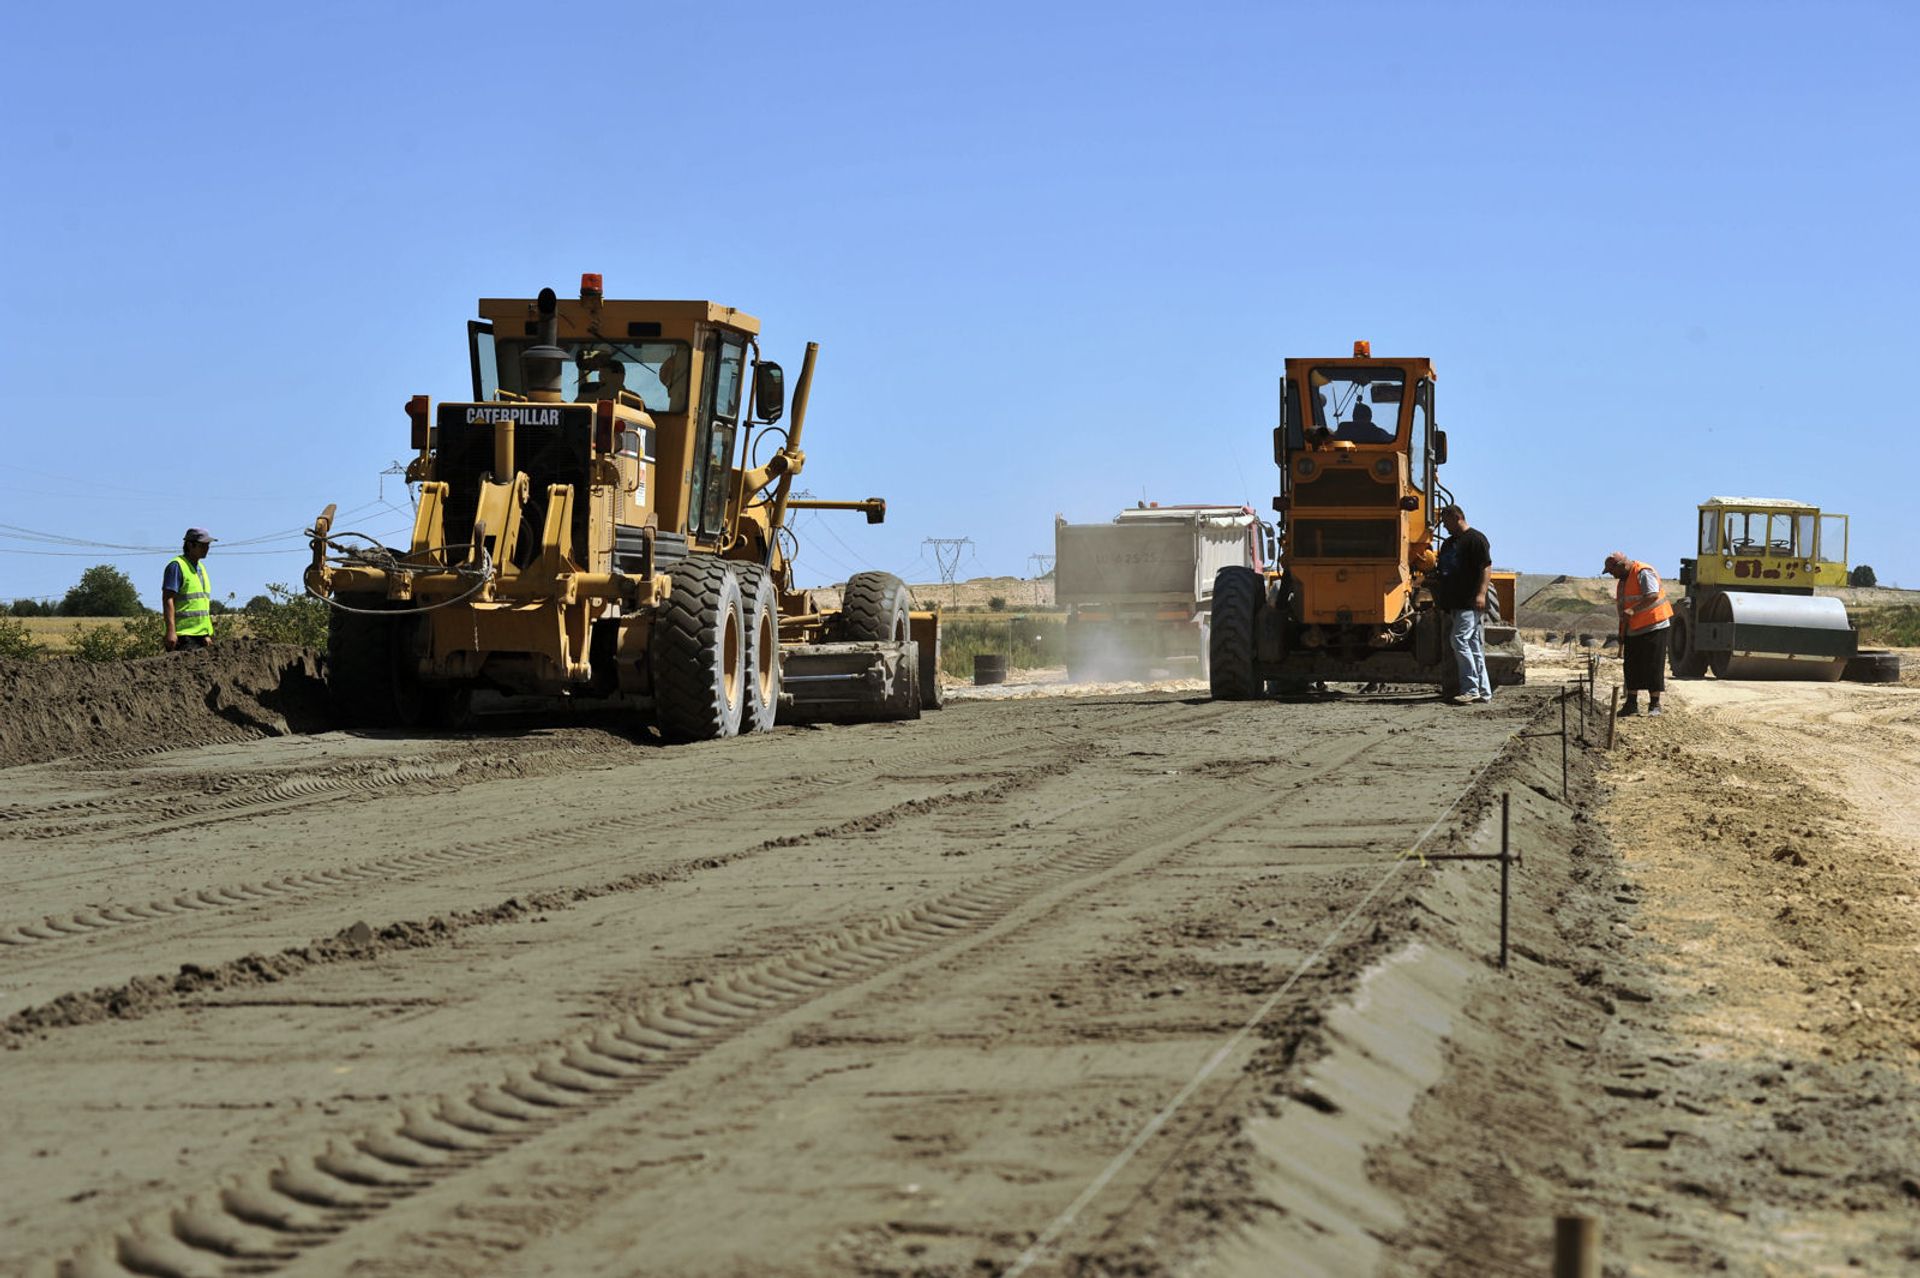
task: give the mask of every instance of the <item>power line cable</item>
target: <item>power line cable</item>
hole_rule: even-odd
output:
[[[179,553],[177,547],[149,544],[110,543],[28,528],[0,522],[0,541],[9,540],[73,548],[74,554],[104,551],[143,555]],[[311,536],[306,528],[291,528],[247,537],[218,539],[222,554],[249,553],[238,548],[264,546],[276,542],[304,542]],[[375,500],[350,509],[336,517],[346,519],[392,503]],[[0,547],[0,553],[49,554],[56,552]],[[254,553],[285,553],[297,547],[290,545],[281,549]],[[395,511],[411,518],[411,512],[394,506]]]

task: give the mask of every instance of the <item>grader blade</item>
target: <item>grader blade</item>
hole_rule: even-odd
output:
[[[784,696],[778,719],[781,724],[846,723],[918,719],[922,701],[918,684],[919,648],[917,642],[881,642],[875,641],[787,645],[782,648]]]

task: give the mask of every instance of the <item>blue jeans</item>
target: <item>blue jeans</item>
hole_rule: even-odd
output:
[[[1492,687],[1486,668],[1484,650],[1484,615],[1474,609],[1448,611],[1448,639],[1458,667],[1460,695],[1472,697],[1492,697]]]

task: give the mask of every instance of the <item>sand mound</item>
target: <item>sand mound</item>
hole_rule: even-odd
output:
[[[317,654],[302,648],[239,639],[212,649],[117,662],[93,663],[69,659],[24,662],[0,660],[0,767],[39,762],[70,755],[116,753],[252,736],[319,730],[326,728],[325,688]]]

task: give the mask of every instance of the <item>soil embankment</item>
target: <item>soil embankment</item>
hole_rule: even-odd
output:
[[[75,659],[36,661],[0,660],[0,768],[64,757],[178,747],[254,736],[323,730],[325,726],[325,691],[318,657],[304,649],[241,639],[212,648],[122,662],[88,662]]]

